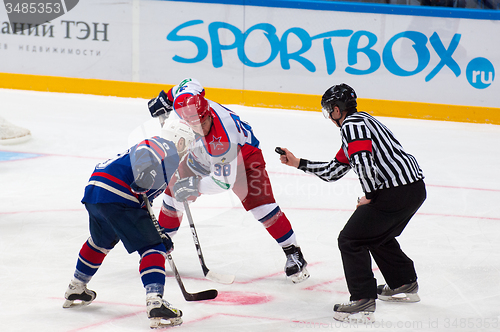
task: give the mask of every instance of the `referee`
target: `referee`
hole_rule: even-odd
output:
[[[351,87],[345,84],[331,86],[323,95],[321,103],[324,116],[332,121],[340,128],[342,145],[334,160],[327,162],[320,162],[297,158],[286,148],[280,158],[282,163],[315,175],[326,181],[335,181],[341,178],[351,169],[357,174],[365,196],[358,198],[357,207],[338,236],[338,245],[341,252],[346,281],[350,294],[350,303],[334,305],[334,319],[342,321],[366,323],[374,320],[375,299],[397,302],[419,302],[417,277],[413,262],[401,249],[396,239],[425,200],[426,194],[423,174],[415,158],[406,152],[390,130],[376,119],[367,113],[357,111],[356,93]],[[372,270],[370,253],[383,275],[387,284],[378,286]]]

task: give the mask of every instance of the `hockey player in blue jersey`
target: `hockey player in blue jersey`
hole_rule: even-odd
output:
[[[87,284],[98,270],[107,254],[121,241],[129,253],[138,252],[140,256],[139,270],[146,293],[147,314],[152,328],[177,325],[182,323],[182,312],[172,306],[162,298],[165,284],[165,255],[173,250],[173,244],[169,238],[162,240],[149,215],[141,195],[145,193],[150,201],[162,193],[167,186],[170,179],[178,167],[180,158],[186,153],[187,147],[194,139],[194,134],[185,122],[178,120],[171,120],[163,126],[162,137],[156,136],[142,141],[125,152],[97,165],[85,189],[85,193],[82,200],[89,215],[90,236],[80,250],[74,275],[65,294],[64,308],[68,308],[90,304],[96,297],[96,292],[87,288]]]

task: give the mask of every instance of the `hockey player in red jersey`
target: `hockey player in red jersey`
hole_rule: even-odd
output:
[[[158,97],[151,100],[148,105],[153,117],[164,116],[174,110],[177,115],[188,123],[198,138],[191,145],[188,153],[179,164],[179,179],[175,174],[168,186],[159,217],[159,223],[172,236],[176,233],[180,225],[184,209],[182,201],[193,201],[202,194],[215,194],[231,190],[238,196],[245,210],[250,211],[282,248],[286,256],[285,274],[295,283],[303,281],[310,276],[306,268],[307,263],[303,257],[290,222],[275,201],[259,142],[255,136],[250,125],[240,119],[238,115],[222,105],[205,98],[205,90],[196,79],[186,79],[166,93],[162,90]]]

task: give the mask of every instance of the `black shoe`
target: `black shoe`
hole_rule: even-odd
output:
[[[334,319],[342,322],[359,323],[367,324],[368,323],[373,323],[375,319],[373,314],[376,308],[375,299],[362,299],[355,301],[351,301],[345,304],[335,304],[334,309]]]
[[[388,285],[379,285],[377,288],[378,297],[380,300],[394,302],[419,302],[420,298],[418,294],[418,284],[415,280],[415,282],[401,286],[395,289],[390,289]]]
[[[63,308],[70,308],[80,306],[89,305],[96,297],[96,292],[87,288],[85,283],[79,280],[73,279],[70,283],[65,293],[65,298],[66,300],[63,305]]]
[[[296,247],[294,244],[283,248],[286,255],[287,259],[285,267],[285,272],[287,277],[291,277],[293,283],[297,283],[301,282],[307,279],[310,275],[306,269],[307,263],[303,257],[300,247]]]
[[[161,328],[180,325],[183,322],[181,317],[182,315],[182,311],[171,306],[171,304],[165,300],[163,300],[160,294],[148,294],[146,299],[147,307],[147,313],[150,320],[150,326],[152,329]]]

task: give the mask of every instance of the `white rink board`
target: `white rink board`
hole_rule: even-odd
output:
[[[321,95],[327,87],[342,82],[352,84],[361,98],[473,106],[500,107],[500,96],[494,69],[500,66],[500,35],[498,20],[489,20],[349,12],[169,1],[100,1],[90,0],[80,3],[68,13],[46,25],[46,35],[39,26],[39,34],[13,34],[9,28],[6,12],[0,12],[2,27],[0,37],[0,72],[154,83],[175,84],[185,77],[194,76],[207,87]],[[389,6],[385,8],[410,8],[410,6]]]
[[[26,31],[16,31],[15,35],[8,21],[7,12],[0,8],[0,22],[2,22],[0,33],[0,72],[39,75],[130,81],[131,77],[132,49],[132,8],[129,3],[116,1],[108,1],[87,0],[78,4],[73,10],[43,26],[38,26],[38,30]]]

